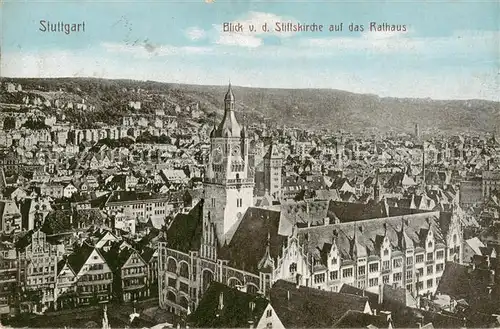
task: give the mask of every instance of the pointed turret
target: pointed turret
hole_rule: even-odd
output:
[[[271,273],[274,268],[274,262],[270,254],[270,234],[268,231],[267,243],[266,250],[264,255],[260,261],[259,260],[258,267],[259,271],[265,273]]]
[[[224,116],[222,121],[214,133],[212,137],[241,137],[241,128],[236,119],[234,111],[235,102],[235,98],[230,83],[228,89],[228,90],[225,96],[224,101],[224,109],[225,107]]]

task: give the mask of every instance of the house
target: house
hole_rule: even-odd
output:
[[[84,305],[96,305],[109,302],[112,297],[112,290],[113,274],[102,253],[96,248],[85,243],[68,256],[68,262],[76,275],[76,296],[75,301],[77,306]]]
[[[78,189],[71,183],[69,183],[63,187],[63,197],[67,198],[71,198],[73,195],[74,194],[78,192]]]
[[[22,228],[22,218],[21,213],[16,203],[12,200],[0,200],[0,232],[8,234],[15,232],[20,232]]]
[[[76,307],[77,303],[76,278],[76,274],[69,262],[67,258],[65,258],[57,263],[57,275],[56,279],[55,300],[55,309],[63,309],[72,308]]]
[[[45,232],[40,229],[28,231],[15,245],[19,252],[20,272],[20,279],[23,284],[26,291],[37,297],[29,299],[28,303],[33,303],[30,307],[34,307],[37,311],[41,311],[55,307],[55,289],[57,273],[57,264],[64,252],[64,246],[57,241],[48,238]]]
[[[113,294],[116,299],[125,302],[130,302],[148,298],[150,293],[149,286],[148,264],[147,264],[138,251],[131,247],[120,248],[120,243],[115,243],[109,250],[108,252],[104,253],[108,263],[113,271]]]

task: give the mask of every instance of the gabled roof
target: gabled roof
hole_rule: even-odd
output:
[[[104,260],[104,258],[98,249],[92,248],[94,247],[87,245],[89,244],[84,243],[84,244],[68,256],[68,262],[74,271],[74,272],[78,274],[87,261],[90,256],[94,251],[98,253],[100,257]]]
[[[332,292],[301,286],[298,289],[294,283],[282,280],[278,280],[272,287],[270,291],[270,298],[272,306],[285,328],[323,328],[332,327],[347,311],[351,310],[363,312],[367,309],[368,298],[359,296]]]
[[[269,302],[265,299],[259,296],[249,294],[227,286],[217,282],[212,282],[207,290],[204,294],[195,312],[190,315],[188,320],[191,327],[210,328],[248,328],[250,319],[256,324],[261,317]]]

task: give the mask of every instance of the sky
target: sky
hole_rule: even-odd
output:
[[[270,88],[330,88],[378,95],[384,97],[415,97],[441,99],[477,99],[500,100],[500,1],[367,1],[253,1],[249,0],[133,1],[35,1],[5,0],[0,8],[3,22],[1,36],[1,75],[5,77],[85,77],[120,78],[194,84],[225,85],[230,80],[233,85]],[[85,22],[85,32],[41,32],[40,20],[69,24]],[[322,32],[278,32],[273,28],[277,22],[324,25]],[[371,21],[377,24],[406,25],[406,31],[369,31]],[[243,24],[244,32],[223,32],[223,23]],[[365,27],[363,32],[348,30],[351,23]],[[329,26],[342,24],[344,30],[329,32]],[[264,33],[261,26],[266,23],[270,29]],[[256,31],[249,32],[249,24],[255,25]]]

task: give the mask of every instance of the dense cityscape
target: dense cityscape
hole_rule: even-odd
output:
[[[307,328],[487,328],[500,326],[500,170],[500,123],[497,131],[440,133],[421,123],[412,123],[413,131],[358,132],[297,127],[247,117],[231,84],[218,96],[221,108],[213,114],[195,100],[181,104],[165,101],[156,91],[138,88],[122,91],[135,97],[125,101],[119,113],[103,117],[94,114],[97,104],[74,87],[28,84],[4,79],[0,88],[0,212],[1,249],[0,262],[0,311],[2,326],[52,328]]]

